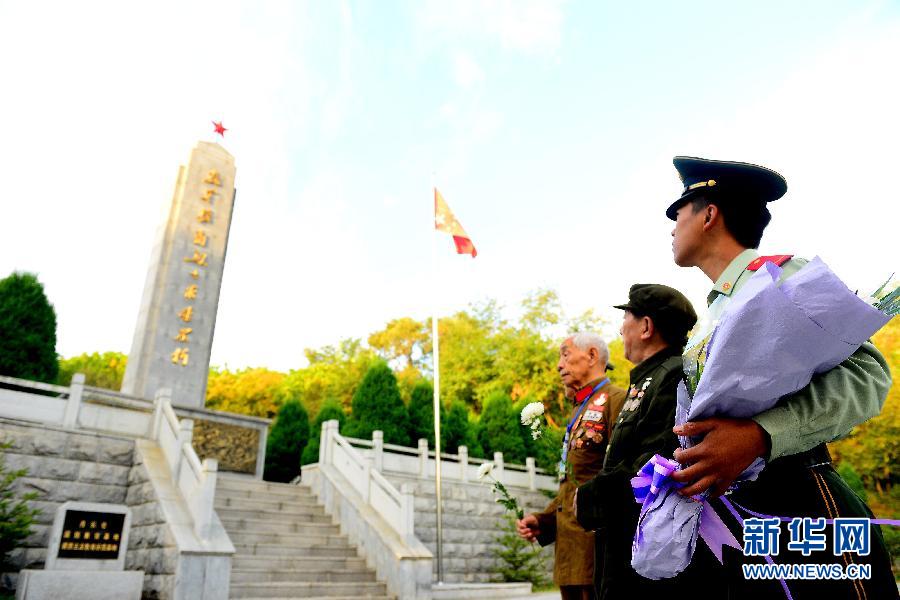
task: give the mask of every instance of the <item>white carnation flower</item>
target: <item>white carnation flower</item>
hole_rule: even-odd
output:
[[[486,462],[481,465],[478,470],[477,475],[478,479],[481,480],[486,476],[490,474],[494,467],[494,464],[491,462]]]

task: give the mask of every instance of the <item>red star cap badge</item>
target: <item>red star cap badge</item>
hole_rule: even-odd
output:
[[[224,134],[227,129],[223,126],[222,122],[217,122],[213,121],[214,128],[215,132],[223,137],[224,137]]]

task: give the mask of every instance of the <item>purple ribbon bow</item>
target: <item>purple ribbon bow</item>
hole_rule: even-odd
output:
[[[674,460],[656,454],[640,469],[636,477],[630,479],[636,502],[642,505],[641,518],[662,493],[672,488],[681,488],[684,484],[671,480],[671,473],[679,469],[681,465]],[[700,496],[691,499],[703,504],[699,520],[699,535],[709,547],[718,560],[722,564],[722,548],[725,544],[741,551],[742,547],[714,509]],[[634,542],[636,547],[643,541],[642,519],[639,520]]]
[[[679,469],[681,465],[675,461],[656,454],[641,468],[636,477],[630,479],[636,502],[643,504],[633,544],[633,549],[638,548],[643,541],[643,517],[652,505],[659,497],[684,485],[671,479],[671,473]],[[701,502],[701,508],[697,518],[697,532],[720,562],[723,563],[723,546],[727,545],[742,551],[742,547],[715,510],[702,496],[693,496],[690,501]],[[738,522],[742,524],[743,520],[728,500],[723,498],[723,502]],[[779,579],[787,600],[793,599],[785,580]],[[766,563],[773,564],[771,556],[765,556]]]

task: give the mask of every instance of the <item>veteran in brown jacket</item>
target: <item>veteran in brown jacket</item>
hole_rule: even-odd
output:
[[[602,338],[595,333],[581,332],[568,337],[560,347],[560,357],[557,368],[566,389],[566,397],[574,401],[563,444],[562,459],[558,468],[561,484],[557,496],[542,512],[527,515],[517,523],[519,535],[528,540],[535,540],[544,546],[555,542],[554,582],[559,586],[563,600],[592,600],[595,596],[593,581],[595,546],[594,533],[585,531],[576,522],[572,508],[573,497],[577,486],[590,480],[601,470],[609,438],[611,425],[615,422],[625,400],[625,391],[611,384],[606,376],[609,359],[608,348]]]

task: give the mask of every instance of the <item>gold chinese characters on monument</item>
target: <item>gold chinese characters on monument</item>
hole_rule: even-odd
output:
[[[119,553],[124,526],[124,513],[103,513],[72,510],[68,510],[65,515],[62,533],[58,550],[58,558],[116,559]]]
[[[194,281],[200,280],[201,268],[206,269],[209,265],[208,261],[209,253],[201,251],[207,247],[209,235],[207,230],[203,226],[212,224],[214,215],[214,203],[215,197],[218,192],[214,187],[222,187],[220,175],[216,169],[210,169],[202,181],[204,185],[213,187],[206,187],[198,198],[199,211],[196,218],[197,226],[192,230],[194,248],[191,256],[185,256],[183,260],[195,267],[186,274]],[[173,340],[181,344],[190,344],[190,335],[193,331],[193,327],[181,327],[182,324],[191,323],[194,316],[192,303],[177,311],[177,317],[180,322],[176,327],[178,333],[173,336]],[[178,345],[173,350],[171,354],[171,362],[173,366],[187,367],[190,360],[190,346]],[[188,301],[195,301],[200,293],[200,284],[188,280],[184,289],[183,298]]]

